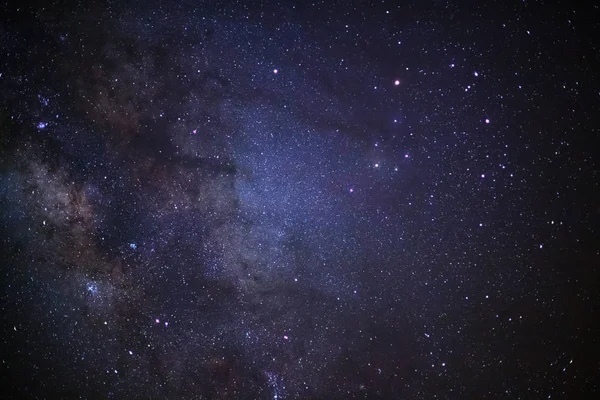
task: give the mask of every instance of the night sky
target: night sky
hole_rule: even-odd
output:
[[[50,399],[582,399],[600,396],[600,272],[600,194],[598,168],[600,118],[600,7],[537,1],[269,1],[210,2],[168,1],[66,1],[29,6],[27,2],[2,2],[0,11],[0,397]]]

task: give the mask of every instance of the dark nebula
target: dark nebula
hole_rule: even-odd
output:
[[[534,1],[277,2],[273,1],[109,1],[3,2],[0,11],[0,397],[8,399],[590,399],[599,395],[598,290],[600,265],[598,148],[600,95],[600,12],[598,5]]]

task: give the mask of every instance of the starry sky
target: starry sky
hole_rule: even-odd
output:
[[[600,365],[598,315],[600,195],[597,167],[600,95],[599,6],[545,1],[239,1],[69,1],[39,3],[3,1],[0,28],[0,375],[2,398],[71,399],[533,399],[596,398]]]

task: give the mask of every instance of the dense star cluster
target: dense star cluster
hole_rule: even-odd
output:
[[[290,2],[261,1],[209,2],[159,1],[3,3],[0,19],[0,372],[1,398],[162,399],[541,399],[592,398],[599,393],[598,313],[600,197],[596,158],[600,99],[599,7],[535,1],[469,2],[462,1]]]

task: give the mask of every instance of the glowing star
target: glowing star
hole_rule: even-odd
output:
[[[279,72],[278,69],[274,69],[273,72],[275,74],[277,74]]]
[[[157,324],[161,323],[160,322],[160,321],[157,317],[155,320],[156,325]]]
[[[286,335],[284,335],[283,338],[284,340],[288,340],[290,338]]]
[[[350,193],[353,193],[354,191],[353,187],[352,189],[351,187],[349,190]]]
[[[400,82],[399,80],[395,80],[394,85],[397,86],[401,83]]]
[[[97,294],[98,292],[98,288],[96,284],[94,283],[88,283],[86,287],[87,291],[93,294]]]
[[[166,322],[164,323],[165,327],[168,327],[169,324],[170,323]]]
[[[197,134],[197,130],[195,128],[192,132],[192,134]]]
[[[379,163],[375,163],[374,166],[375,168],[379,168],[380,164],[379,166]]]
[[[490,123],[490,120],[489,119],[485,119],[485,123],[488,124]]]
[[[48,125],[48,123],[46,122],[40,122],[37,124],[37,128],[40,129],[45,129]]]

